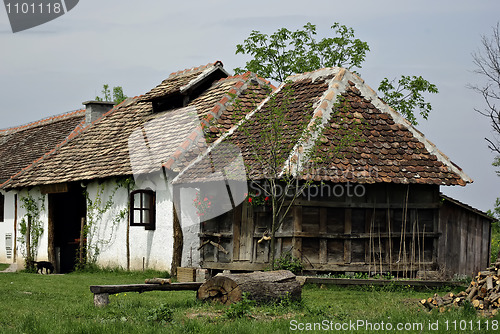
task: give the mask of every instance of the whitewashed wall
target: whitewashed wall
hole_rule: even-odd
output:
[[[25,246],[17,240],[14,241],[15,235],[14,231],[15,219],[15,196],[17,193],[17,239],[21,236],[20,234],[19,225],[26,214],[26,210],[22,206],[22,201],[21,199],[29,194],[36,200],[42,199],[38,203],[39,208],[44,208],[40,213],[40,217],[44,231],[39,242],[36,259],[40,261],[47,260],[48,258],[48,207],[47,196],[41,194],[40,189],[37,187],[30,190],[29,192],[25,190],[19,191],[15,191],[1,192],[5,195],[4,216],[4,222],[0,223],[0,263],[12,263],[17,262],[19,267],[17,268],[22,268],[24,265]],[[6,240],[6,234],[12,234],[12,256],[7,259]],[[16,250],[17,259],[14,258],[14,246],[17,245],[17,252]]]
[[[129,242],[130,246],[130,269],[135,270],[149,269],[170,270],[173,242],[173,207],[171,191],[162,184],[163,180],[144,180],[138,183],[134,189],[143,189],[148,188],[156,191],[156,230],[147,230],[141,226],[130,226]],[[126,250],[128,216],[113,224],[120,211],[127,208],[129,195],[126,188],[120,187],[113,196],[114,205],[103,215],[101,220],[95,224],[91,242],[98,240],[99,253],[97,264],[106,267],[119,267],[126,268],[127,263]],[[101,197],[104,203],[116,187],[116,181],[106,181],[105,190]],[[95,200],[99,185],[95,182],[87,185],[87,191],[91,199]]]
[[[13,248],[15,243],[14,240],[14,193],[13,191],[7,192],[0,192],[5,196],[4,209],[4,221],[0,223],[0,263],[14,263],[14,250]],[[6,235],[9,234],[12,236],[12,247],[11,252],[12,254],[10,258],[7,258],[6,243]]]
[[[130,248],[130,269],[135,270],[149,269],[170,270],[173,247],[173,206],[171,185],[166,186],[163,179],[143,180],[137,183],[134,189],[142,189],[149,188],[156,191],[156,230],[147,230],[141,226],[131,226],[129,238]],[[126,247],[128,216],[113,223],[119,212],[127,208],[129,199],[128,190],[121,186],[112,197],[113,205],[93,227],[91,242],[97,242],[99,249],[97,264],[103,267],[116,267],[127,268],[127,258]],[[182,266],[192,266],[197,267],[199,263],[199,219],[196,215],[191,199],[193,194],[180,194],[185,198],[180,202],[184,204],[179,210],[184,240]],[[14,239],[14,195],[18,194],[17,235],[20,236],[19,224],[26,213],[25,209],[21,207],[21,198],[29,194],[25,189],[19,192],[14,191],[4,192],[5,198],[5,205],[4,222],[0,222],[0,263],[14,263],[14,249],[11,258],[7,258],[5,235],[11,233]],[[44,232],[39,243],[37,260],[48,260],[48,195],[42,195],[39,188],[35,187],[28,192],[35,199],[43,198],[44,209],[41,213],[40,217],[43,223]],[[111,180],[103,183],[104,191],[101,196],[102,204],[109,199],[117,184],[116,180]],[[95,201],[97,193],[101,186],[98,182],[88,183],[86,188],[91,200]],[[24,263],[22,245],[17,241],[17,263],[22,267]],[[87,221],[89,221],[89,208],[87,208]],[[12,241],[13,247],[16,242]]]

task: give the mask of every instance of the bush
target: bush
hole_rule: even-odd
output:
[[[279,258],[274,261],[274,268],[277,270],[288,270],[292,272],[297,275],[301,273],[303,271],[304,267],[302,263],[299,259],[295,257],[289,252],[282,254]]]

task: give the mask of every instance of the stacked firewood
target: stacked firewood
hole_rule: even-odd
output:
[[[479,272],[477,276],[472,281],[467,289],[455,295],[451,292],[442,297],[437,294],[432,297],[425,299],[423,299],[419,302],[429,310],[437,309],[441,312],[445,312],[449,307],[458,307],[462,305],[468,300],[476,310],[483,315],[488,316],[492,316],[496,315],[500,306],[500,263],[498,263],[484,271]]]

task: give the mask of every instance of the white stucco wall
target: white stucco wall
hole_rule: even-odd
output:
[[[13,248],[15,244],[14,239],[14,191],[6,192],[0,191],[5,196],[4,205],[4,221],[0,223],[0,263],[14,263],[14,250]],[[9,234],[12,236],[12,242],[11,257],[7,259],[6,242],[6,235]]]
[[[19,228],[22,220],[26,214],[26,209],[22,207],[22,198],[31,195],[38,203],[40,210],[40,219],[42,222],[43,232],[39,241],[36,257],[37,260],[48,260],[48,214],[47,210],[48,204],[46,195],[42,195],[38,187],[32,189],[28,192],[27,190],[2,192],[5,196],[4,213],[4,222],[0,222],[0,263],[12,263],[17,262],[21,268],[24,264],[25,246],[18,240],[21,236]],[[7,256],[6,243],[6,234],[12,234],[12,255],[9,259]],[[15,197],[17,194],[17,235],[14,230],[16,221],[15,216]],[[16,254],[18,259],[14,258],[14,247],[17,246]]]
[[[128,207],[129,195],[128,191],[148,188],[156,191],[156,230],[147,230],[141,226],[130,226],[129,234],[130,254],[130,269],[135,270],[149,269],[170,270],[173,248],[173,213],[172,190],[170,185],[166,185],[163,179],[155,177],[137,182],[134,189],[118,188],[112,197],[112,206],[102,214],[101,219],[92,226],[89,239],[98,246],[97,265],[104,267],[127,267],[127,236],[128,214],[118,220],[120,212]],[[183,193],[182,206],[176,209],[180,214],[184,245],[183,249],[182,266],[192,266],[197,267],[199,263],[199,221],[192,203],[192,194]],[[7,258],[5,240],[5,234],[12,233],[12,246],[17,245],[17,262],[21,267],[24,263],[22,244],[14,241],[14,197],[17,193],[17,237],[20,237],[19,224],[27,211],[22,206],[21,198],[28,194],[27,190],[5,192],[5,205],[4,222],[0,222],[0,263],[11,263],[15,262],[13,249],[11,258]],[[37,260],[48,260],[48,195],[42,195],[39,188],[35,187],[28,192],[34,199],[43,198],[44,209],[40,214],[44,231],[40,240],[38,249]],[[100,196],[103,206],[117,186],[116,180],[109,180],[103,183],[91,182],[85,186],[90,198],[94,202],[98,192],[104,185],[104,190]],[[89,213],[92,208],[87,208],[87,222],[91,221]]]
[[[136,184],[135,188],[129,190],[150,188],[156,192],[156,230],[147,230],[142,226],[130,226],[129,233],[130,257],[130,269],[135,270],[149,269],[170,270],[173,242],[173,207],[170,190],[167,190],[160,179],[144,180]],[[127,188],[120,187],[113,196],[113,206],[102,215],[102,219],[95,223],[93,232],[91,232],[92,242],[98,240],[99,254],[97,260],[98,266],[127,268],[127,232],[128,216],[116,221],[120,211],[127,208],[129,197]],[[104,183],[105,190],[101,196],[104,203],[109,197],[116,186],[116,181],[108,181]],[[97,181],[87,185],[87,191],[91,199],[95,200],[99,187]],[[87,208],[87,221],[89,221],[89,208]]]

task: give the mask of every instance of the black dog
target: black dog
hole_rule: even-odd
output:
[[[46,271],[46,274],[52,274],[54,270],[54,267],[52,263],[47,261],[33,261],[37,268],[37,273],[43,274],[43,269],[47,270]]]

